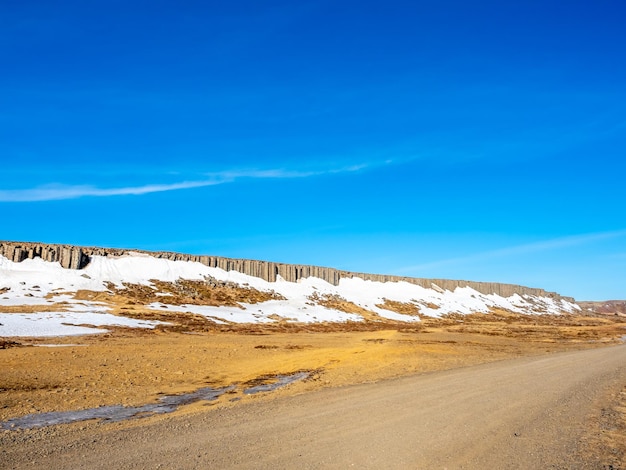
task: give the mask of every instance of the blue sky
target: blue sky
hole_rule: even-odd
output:
[[[353,271],[515,283],[556,291],[582,299],[626,299],[626,52],[626,5],[621,1],[572,2],[428,1],[175,2],[139,1],[42,2],[0,1],[0,183],[1,239],[176,251],[330,266]]]

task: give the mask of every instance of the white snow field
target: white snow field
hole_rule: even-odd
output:
[[[159,322],[140,320],[136,320],[104,313],[82,312],[47,312],[43,313],[23,314],[12,314],[0,313],[0,336],[10,337],[15,336],[40,337],[84,335],[107,332],[107,329],[78,326],[83,324],[97,326],[113,325],[140,328],[153,328]]]
[[[164,311],[188,312],[203,315],[218,323],[266,323],[280,321],[309,323],[320,322],[356,322],[365,320],[359,315],[340,311],[317,304],[314,299],[329,296],[338,297],[372,312],[385,319],[403,322],[418,322],[420,317],[397,313],[380,307],[387,300],[413,304],[418,307],[421,315],[436,317],[450,313],[467,314],[480,312],[487,313],[494,307],[517,313],[536,314],[569,314],[580,310],[579,305],[560,299],[516,294],[507,298],[492,294],[486,295],[468,287],[447,291],[437,288],[428,289],[406,282],[377,282],[355,278],[343,278],[337,287],[317,278],[306,278],[294,283],[279,278],[276,282],[269,282],[234,271],[229,272],[194,262],[159,259],[146,254],[135,253],[122,257],[92,257],[90,263],[82,270],[63,269],[58,263],[50,263],[37,258],[15,263],[0,255],[0,337],[19,336],[58,336],[102,332],[107,330],[74,325],[118,325],[141,328],[152,328],[160,322],[140,321],[109,314],[106,304],[73,299],[77,290],[106,291],[108,282],[120,287],[125,283],[152,285],[151,280],[173,282],[179,279],[202,280],[207,276],[251,287],[261,291],[275,291],[287,300],[272,300],[255,304],[242,304],[238,307],[190,305],[169,305],[161,302],[149,304],[146,308]],[[30,306],[30,313],[8,313],[9,307]],[[59,312],[36,312],[38,304],[50,311],[50,305],[63,305]]]

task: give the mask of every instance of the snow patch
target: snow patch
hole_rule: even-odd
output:
[[[85,312],[47,312],[43,313],[13,314],[0,313],[0,337],[16,337],[20,336],[35,337],[66,336],[95,334],[108,332],[108,329],[92,328],[76,325],[113,326],[120,326],[136,328],[153,328],[162,322],[138,320],[108,314]]]
[[[38,258],[16,263],[0,256],[0,306],[34,305],[53,305],[61,301],[66,312],[53,314],[0,314],[0,336],[9,336],[8,332],[26,331],[33,336],[46,332],[60,332],[57,334],[85,334],[84,328],[60,324],[65,323],[104,325],[125,322],[124,326],[154,327],[157,322],[142,322],[106,314],[107,308],[104,303],[73,300],[73,293],[79,290],[106,291],[108,282],[120,287],[125,283],[152,285],[151,280],[174,282],[180,279],[201,280],[210,277],[267,292],[272,291],[287,299],[235,306],[173,305],[157,302],[146,307],[160,311],[185,312],[206,316],[217,323],[266,323],[284,321],[305,323],[363,321],[362,316],[318,305],[311,297],[340,299],[372,312],[384,319],[403,322],[419,322],[419,317],[400,313],[384,308],[385,300],[414,305],[421,315],[437,317],[448,314],[486,313],[495,308],[523,314],[564,314],[580,311],[580,307],[563,299],[515,294],[507,298],[494,294],[483,294],[469,287],[458,287],[453,291],[445,290],[433,284],[430,289],[406,282],[376,282],[355,277],[341,279],[337,287],[319,278],[306,278],[293,283],[279,277],[275,283],[233,271],[227,272],[219,268],[212,268],[196,262],[163,260],[143,253],[118,257],[93,256],[88,266],[81,270],[64,269],[57,263],[46,262]],[[35,329],[8,329],[9,322],[26,325],[50,323],[50,327]],[[117,323],[107,323],[107,317],[113,317]],[[88,333],[98,332],[93,329],[86,329]],[[7,315],[12,319],[5,322]]]

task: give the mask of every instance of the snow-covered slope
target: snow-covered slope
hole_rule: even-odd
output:
[[[448,314],[488,313],[493,309],[502,309],[516,313],[537,314],[569,314],[580,310],[576,304],[560,299],[516,294],[507,298],[492,294],[482,294],[468,287],[448,291],[435,287],[429,289],[405,282],[377,282],[355,278],[341,279],[337,287],[318,278],[306,278],[294,283],[280,279],[270,282],[233,271],[228,272],[190,261],[172,261],[138,253],[117,258],[93,256],[88,266],[80,270],[64,269],[57,263],[50,263],[37,258],[15,263],[0,256],[0,336],[40,336],[82,334],[104,331],[70,325],[116,325],[153,328],[159,322],[134,320],[111,314],[113,306],[106,303],[75,299],[76,291],[106,292],[124,288],[131,284],[155,287],[155,280],[173,284],[180,279],[202,281],[209,279],[227,282],[226,286],[272,293],[271,299],[256,303],[237,302],[233,305],[204,305],[195,299],[193,304],[170,302],[171,293],[147,289],[160,299],[146,303],[144,309],[162,312],[187,312],[203,315],[217,323],[321,322],[376,321],[419,322],[421,316],[437,317]]]

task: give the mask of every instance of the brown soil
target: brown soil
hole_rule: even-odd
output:
[[[599,462],[599,468],[607,470],[620,470],[626,468],[626,385],[619,390],[609,392],[603,400],[599,411],[590,415],[587,420],[588,430],[581,441],[580,458],[585,460],[593,459]]]
[[[58,312],[65,312],[69,304],[65,302],[57,302],[59,303],[49,304],[27,305],[5,306],[0,306],[0,313],[14,313],[18,314],[33,313]]]
[[[109,284],[108,288],[117,297],[116,302],[137,303],[146,304],[157,302],[173,305],[180,305],[184,304],[218,306],[237,306],[241,303],[253,304],[275,299],[283,300],[282,296],[272,291],[260,291],[251,287],[207,277],[204,281],[180,279],[174,282],[168,282],[156,280],[151,281],[153,286],[125,283],[122,289],[116,288],[114,284]]]
[[[419,313],[420,313],[419,308],[416,304],[412,303],[406,303],[395,301],[388,299],[384,299],[384,303],[377,305],[377,307],[388,310],[398,313],[410,316],[420,316]]]
[[[174,324],[154,330],[118,328],[107,334],[81,337],[19,340],[21,344],[33,347],[14,347],[18,341],[6,342],[0,354],[0,420],[41,412],[82,409],[112,404],[139,405],[157,401],[159,396],[193,391],[204,386],[223,386],[250,381],[262,377],[304,370],[317,370],[316,380],[295,384],[276,394],[301,392],[329,386],[341,386],[482,363],[523,355],[534,355],[574,349],[591,348],[614,342],[626,332],[625,324],[616,319],[584,317],[519,316],[505,312],[424,320],[418,326],[377,321],[334,324],[298,325],[281,322],[269,325],[216,325],[202,316],[128,308],[123,314],[140,318],[163,319]],[[230,395],[214,403],[219,406],[230,406]],[[254,398],[242,396],[240,403]],[[51,343],[60,347],[39,347]]]
[[[626,458],[623,442],[623,397],[610,392],[622,390],[626,379],[626,344],[607,347],[519,357],[461,368],[344,387],[329,387],[294,396],[316,382],[299,383],[286,390],[259,395],[230,407],[198,405],[189,410],[195,412],[117,423],[92,422],[0,433],[0,467],[13,469],[30,468],[72,469],[213,468],[262,469],[287,468],[463,468],[468,470],[491,468],[524,469],[622,469]],[[360,342],[381,350],[396,340],[378,331]],[[281,352],[269,334],[261,353]],[[270,374],[248,381],[252,385],[267,380]],[[456,347],[459,343],[438,343]]]
[[[109,284],[107,292],[79,291],[73,295],[78,300],[104,303],[115,314],[133,318],[166,322],[153,330],[122,328],[111,328],[108,334],[78,337],[52,338],[0,339],[0,421],[35,413],[78,410],[108,405],[138,406],[156,402],[161,396],[191,392],[204,387],[238,386],[214,402],[201,402],[183,407],[174,415],[182,417],[206,411],[207,406],[216,409],[237,409],[291,395],[458,368],[524,356],[535,356],[578,349],[590,349],[619,342],[626,333],[626,318],[618,316],[575,316],[521,315],[502,310],[494,310],[488,314],[450,315],[437,319],[420,315],[419,305],[386,300],[379,307],[409,316],[421,316],[418,323],[393,322],[338,296],[311,296],[311,302],[342,311],[361,315],[363,322],[299,324],[277,317],[270,324],[242,325],[190,313],[148,309],[146,305],[155,302],[172,305],[222,305],[235,306],[281,298],[277,294],[208,278],[204,281],[154,282],[154,286],[127,284],[121,289]],[[622,395],[605,400],[613,404],[606,413],[591,418],[584,458],[594,459],[608,451],[607,466],[626,454],[624,436],[625,409]],[[310,378],[270,393],[255,395],[244,395],[243,387],[266,383],[274,377],[310,370]],[[30,439],[46,441],[50,431],[45,428],[23,431],[7,431],[2,435],[16,456],[30,451]],[[114,424],[89,424],[95,436],[100,436],[100,430],[138,426],[146,429],[172,418],[156,416],[145,420]],[[69,304],[59,302],[51,305],[2,307],[1,312],[22,313],[64,310]],[[63,426],[69,433],[86,425],[80,424]]]
[[[20,347],[23,345],[20,343],[15,341],[7,340],[0,339],[0,349],[6,349],[14,347]]]

